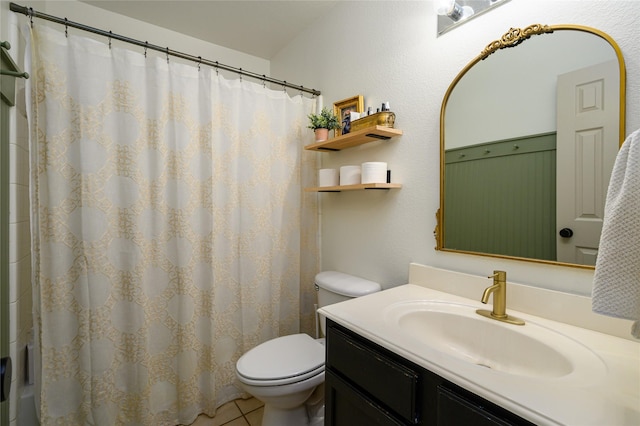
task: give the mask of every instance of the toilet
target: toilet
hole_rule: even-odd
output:
[[[302,333],[275,338],[257,346],[240,357],[236,364],[236,374],[241,384],[246,391],[265,404],[262,426],[304,426],[312,424],[322,424],[323,419],[308,413],[306,402],[318,386],[324,383],[324,372],[325,356],[324,339],[316,339]],[[380,284],[372,281],[335,271],[325,271],[315,275],[315,287],[318,293],[318,307],[320,307],[377,292],[381,290]],[[320,318],[320,326],[323,336],[325,331],[325,318]]]

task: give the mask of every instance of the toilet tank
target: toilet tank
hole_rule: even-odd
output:
[[[351,275],[335,271],[325,271],[318,273],[315,277],[315,287],[318,293],[318,308],[380,291],[382,286],[378,283]],[[323,336],[325,332],[325,317],[320,317],[320,325]]]

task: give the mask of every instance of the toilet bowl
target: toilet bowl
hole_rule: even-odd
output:
[[[304,425],[308,422],[305,403],[316,387],[324,381],[324,346],[306,334],[296,334],[281,337],[265,342],[243,355],[237,362],[236,373],[244,389],[256,398],[265,403],[263,418],[263,425]]]
[[[306,334],[294,334],[273,339],[259,345],[242,355],[236,364],[236,375],[242,386],[247,392],[265,403],[262,426],[305,426],[310,424],[310,417],[305,404],[316,388],[324,382],[325,347],[323,339],[314,339]],[[371,281],[334,271],[326,271],[316,275],[315,284],[318,291],[318,305],[322,306],[380,291],[381,285]],[[321,419],[313,418],[313,424],[321,424]],[[321,320],[321,328],[324,334],[324,319]],[[316,406],[313,411],[318,411]]]

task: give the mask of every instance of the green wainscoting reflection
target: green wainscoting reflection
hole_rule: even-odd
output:
[[[556,151],[556,134],[552,133],[446,150],[445,156],[445,195],[444,246],[449,249],[549,260],[556,260]]]

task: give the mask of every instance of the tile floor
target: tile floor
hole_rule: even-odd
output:
[[[212,418],[202,414],[189,426],[257,426],[261,425],[264,407],[264,403],[254,398],[245,400],[239,399],[228,403],[217,409],[215,417]]]

